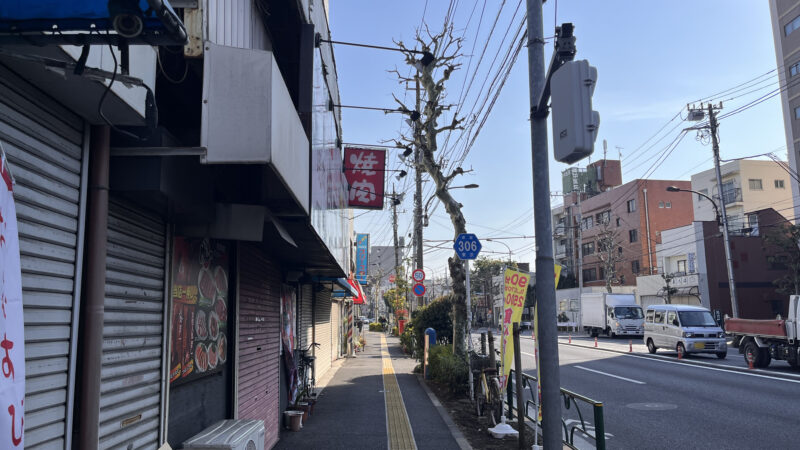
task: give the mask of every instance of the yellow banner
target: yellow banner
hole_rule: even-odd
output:
[[[513,344],[513,323],[520,323],[526,297],[527,289],[530,279],[530,274],[511,269],[506,269],[504,276],[504,312],[502,325],[501,348],[501,355],[503,366],[503,373],[501,379],[502,389],[505,390],[508,383],[508,377],[513,364],[514,351]]]
[[[534,335],[534,340],[537,374],[537,397],[538,412],[537,416],[540,423],[542,419],[541,398],[541,376],[539,356],[538,323],[538,305],[535,306],[533,321]],[[560,277],[562,266],[558,264],[554,264],[555,284],[555,288],[557,289]]]

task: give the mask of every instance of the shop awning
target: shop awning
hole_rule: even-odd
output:
[[[349,297],[357,298],[361,292],[355,288],[347,278],[323,277],[314,277],[313,280],[317,282],[332,282],[342,289],[333,289],[332,296],[336,298]]]

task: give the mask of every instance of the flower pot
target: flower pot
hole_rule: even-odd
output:
[[[286,418],[287,424],[289,429],[294,432],[299,431],[302,427],[302,423],[303,411],[288,410],[284,412]]]
[[[305,423],[308,419],[310,413],[310,409],[311,409],[308,403],[306,402],[299,402],[294,406],[296,406],[298,410],[303,412],[303,423]]]

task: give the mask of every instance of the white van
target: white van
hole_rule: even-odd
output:
[[[719,359],[725,359],[727,352],[727,345],[724,331],[718,325],[708,309],[702,307],[686,305],[649,305],[645,313],[644,336],[644,342],[647,346],[650,353],[655,353],[659,347],[677,351],[686,355],[693,353],[715,353]]]

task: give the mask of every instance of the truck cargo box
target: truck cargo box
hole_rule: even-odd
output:
[[[768,337],[780,337],[787,338],[785,323],[786,321],[781,319],[771,320],[758,320],[735,318],[728,318],[725,322],[725,328],[728,333],[736,334],[753,335]]]

